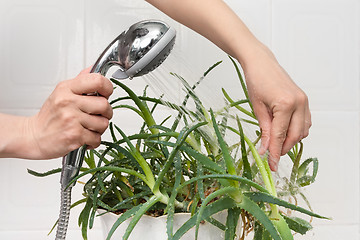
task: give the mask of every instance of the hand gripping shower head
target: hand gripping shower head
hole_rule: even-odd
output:
[[[159,66],[167,57],[174,46],[176,33],[175,30],[162,21],[154,20],[145,20],[134,24],[126,31],[120,34],[117,38],[113,40],[96,61],[91,71],[93,73],[99,73],[105,76],[109,69],[114,66],[120,68],[111,76],[116,79],[123,79],[141,76],[150,72]],[[56,236],[56,240],[65,239],[67,229],[71,199],[71,187],[75,185],[75,182],[69,186],[70,181],[77,176],[82,165],[87,146],[85,145],[75,150],[63,157],[63,164],[60,183],[62,188],[61,199],[61,208]]]

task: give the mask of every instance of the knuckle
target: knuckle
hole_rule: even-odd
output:
[[[309,131],[305,131],[303,135],[303,139],[304,138],[308,137],[309,133]]]
[[[72,105],[73,102],[72,99],[65,96],[58,96],[53,99],[54,107],[58,109],[67,108],[67,107]]]
[[[93,76],[93,83],[97,90],[98,89],[103,89],[105,85],[105,79],[102,75],[98,73],[94,73]]]
[[[72,129],[72,130],[67,132],[65,135],[66,141],[71,148],[76,149],[80,147],[84,144],[84,141],[82,139],[82,133],[81,129]]]
[[[303,92],[302,92],[298,94],[297,97],[297,102],[298,102],[303,105],[308,104],[308,99],[307,95]]]
[[[308,129],[304,131],[303,138],[306,138],[309,134],[309,129]]]
[[[100,134],[96,134],[92,137],[91,142],[91,144],[88,144],[95,148],[99,146],[100,146],[101,142],[101,136]]]
[[[65,123],[69,128],[70,129],[76,129],[75,124],[77,121],[77,116],[76,116],[69,111],[62,111],[61,116],[61,121]]]
[[[109,119],[112,119],[113,115],[113,110],[111,106],[110,107],[110,103],[108,106],[109,106],[109,111],[108,109],[109,113]]]
[[[291,134],[293,135],[288,135],[287,137],[287,141],[291,143],[292,145],[297,143],[298,142],[303,138],[303,134]]]
[[[101,134],[105,132],[108,127],[109,123],[109,120],[106,118],[102,118],[102,122],[100,128],[100,132]]]
[[[62,81],[58,83],[56,87],[56,89],[63,89],[67,88],[67,85],[68,81]]]
[[[286,111],[294,109],[298,106],[303,106],[308,105],[308,98],[306,94],[302,91],[300,91],[295,94],[285,94],[278,98],[275,105],[276,106],[280,109]]]
[[[106,98],[102,97],[99,97],[99,108],[104,112],[108,111],[109,107],[109,103]]]
[[[278,110],[288,111],[289,110],[293,109],[296,103],[295,98],[292,96],[283,96],[277,100],[275,106]]]
[[[275,141],[279,142],[283,142],[285,139],[287,135],[287,131],[285,130],[281,130],[283,131],[279,131],[272,134],[272,136],[275,140]]]

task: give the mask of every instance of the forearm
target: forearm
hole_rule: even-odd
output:
[[[0,158],[6,158],[4,157],[15,158],[20,158],[25,157],[30,155],[29,150],[30,152],[28,137],[31,135],[28,131],[28,118],[26,117],[9,115],[0,113]]]
[[[211,41],[224,51],[238,60],[244,68],[247,64],[247,63],[257,55],[260,49],[262,51],[267,48],[257,40],[238,16],[221,0],[146,0],[150,3],[177,21],[187,26],[197,32]]]
[[[237,15],[221,0],[146,0],[150,3],[174,19],[197,32],[211,41],[227,53],[235,58],[239,61],[244,72],[250,99],[253,105],[255,115],[258,119],[262,132],[260,153],[264,154],[267,149],[270,153],[269,162],[272,170],[276,170],[280,155],[286,154],[294,145],[297,142],[308,135],[311,124],[311,116],[307,97],[303,91],[294,83],[286,72],[279,64],[270,50],[255,37]]]

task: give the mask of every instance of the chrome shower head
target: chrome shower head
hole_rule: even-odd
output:
[[[124,79],[144,75],[158,67],[166,58],[169,54],[173,47],[175,42],[176,31],[165,23],[158,20],[146,20],[134,24],[126,31],[122,32],[115,40],[114,39],[100,56],[90,72],[97,72],[105,75],[112,66],[116,66],[120,68],[111,76],[116,79]]]
[[[104,51],[100,56],[92,68],[91,72],[95,73],[99,73],[105,76],[109,69],[113,66],[117,66],[119,69],[112,76],[117,79],[131,78],[143,75],[155,69],[166,59],[174,45],[176,35],[175,30],[163,22],[156,20],[149,20],[139,22],[131,26],[127,31],[120,34]],[[68,186],[71,180],[77,176],[82,165],[87,146],[85,145],[78,149],[74,150],[63,157],[63,164],[61,176],[62,195],[61,202],[62,202],[57,232],[56,239],[65,239],[68,223],[71,200],[70,202],[71,189],[75,182]]]

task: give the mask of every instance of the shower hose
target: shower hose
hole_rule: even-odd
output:
[[[66,188],[62,183],[61,185],[61,203],[59,217],[56,235],[56,240],[65,240],[68,226],[70,213],[71,199],[71,193],[72,187],[71,187]]]

